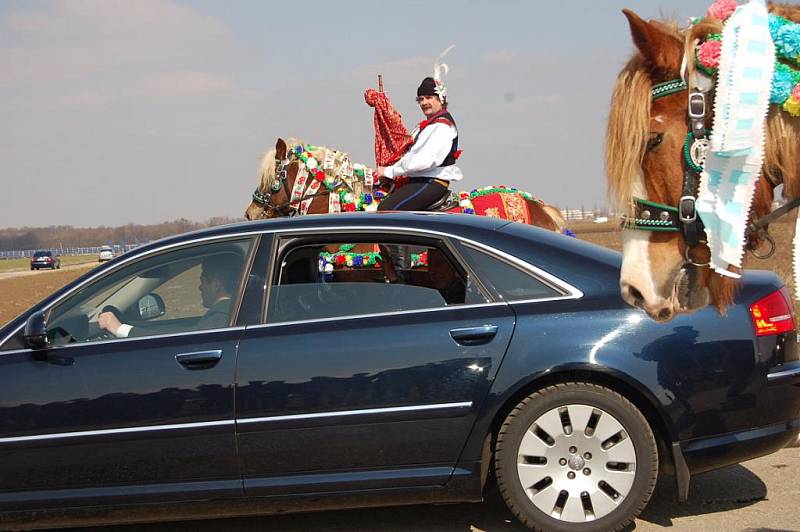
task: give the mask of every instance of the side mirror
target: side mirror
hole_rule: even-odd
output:
[[[138,309],[139,317],[143,320],[150,320],[164,315],[166,311],[166,307],[162,298],[158,295],[154,293],[149,293],[140,298],[138,305]]]
[[[30,315],[25,326],[23,335],[26,345],[32,349],[45,349],[49,347],[50,343],[47,334],[47,327],[44,312],[39,311]]]

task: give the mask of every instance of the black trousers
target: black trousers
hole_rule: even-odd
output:
[[[379,205],[378,210],[381,211],[393,210],[406,211],[419,211],[426,210],[432,205],[445,196],[448,192],[448,188],[430,178],[411,178],[410,182],[399,188],[383,199]]]

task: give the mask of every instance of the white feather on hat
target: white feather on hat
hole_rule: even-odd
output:
[[[436,86],[435,90],[437,94],[442,101],[446,101],[447,89],[442,78],[443,74],[447,74],[449,70],[449,66],[441,61],[455,45],[453,43],[443,51],[437,58],[434,64],[433,71],[433,78]]]

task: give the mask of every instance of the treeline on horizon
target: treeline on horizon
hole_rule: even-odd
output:
[[[69,226],[29,227],[0,229],[0,251],[7,251],[41,249],[55,249],[75,247],[91,247],[109,244],[131,244],[142,243],[189,231],[241,221],[241,219],[225,217],[215,217],[202,222],[196,222],[184,219],[149,225],[130,224],[114,227],[101,226],[84,228]]]

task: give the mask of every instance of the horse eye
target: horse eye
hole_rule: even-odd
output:
[[[646,148],[648,152],[654,149],[659,145],[660,145],[663,139],[663,133],[651,133],[647,143],[647,147]]]

